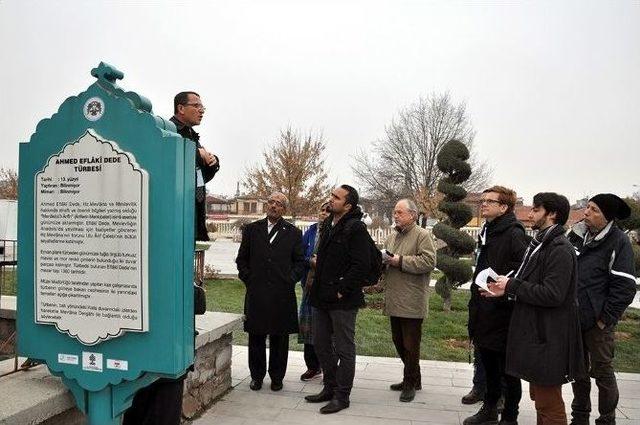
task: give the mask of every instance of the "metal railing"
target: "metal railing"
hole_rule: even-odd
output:
[[[11,302],[11,309],[9,308],[9,296],[15,296],[17,292],[17,240],[0,240],[0,311],[3,313],[13,309],[13,302]],[[18,364],[18,357],[15,350],[16,338],[16,332],[15,329],[12,333],[0,334],[0,359],[8,359],[13,358],[13,369],[0,374],[0,377],[17,371],[21,369]],[[3,314],[1,319],[12,319]],[[10,327],[2,327],[7,330]]]
[[[212,220],[213,224],[214,223],[217,229],[217,236],[224,238],[230,238],[236,241],[240,241],[240,226],[234,222]],[[382,244],[393,231],[394,231],[392,227],[382,227],[368,230],[376,244]],[[480,227],[463,227],[460,230],[465,232],[476,240],[481,229]],[[310,227],[312,223],[304,222],[299,222],[295,224],[303,233]],[[530,229],[527,229],[527,234],[532,237],[534,231]]]
[[[2,295],[15,295],[17,291],[17,240],[0,240],[0,307],[2,304]]]

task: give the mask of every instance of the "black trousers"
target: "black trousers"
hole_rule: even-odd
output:
[[[512,421],[517,419],[519,411],[519,403],[522,395],[521,380],[505,373],[506,353],[483,348],[479,347],[482,362],[485,369],[487,390],[484,401],[487,405],[496,406],[503,390],[506,402],[502,414],[502,419]],[[503,389],[501,381],[505,384]]]
[[[326,389],[334,393],[334,398],[348,403],[355,374],[355,361],[356,357],[355,342],[355,324],[358,310],[336,310],[314,309],[313,330],[313,336],[314,346],[324,374],[324,385]]]
[[[484,367],[481,360],[481,355],[478,348],[474,347],[474,360],[473,364],[474,368],[473,383],[473,388],[478,392],[484,395],[486,391],[486,375]]]
[[[312,370],[316,370],[316,371],[320,369],[320,364],[313,344],[304,344],[304,359],[307,369]]]
[[[590,377],[594,378],[598,391],[598,406],[599,416],[594,422],[599,425],[608,424],[615,424],[615,415],[619,397],[619,392],[613,366],[614,351],[615,345],[614,327],[602,329],[596,326],[591,329],[582,333],[583,337],[584,362],[590,376],[578,377],[572,385],[574,396],[572,404],[572,416],[574,424],[588,424],[591,410],[591,401],[590,397],[591,385]]]
[[[179,425],[181,420],[182,404],[184,380],[185,376],[176,380],[168,379],[160,379],[148,386],[140,390],[135,394],[132,405],[124,414],[122,425]]]
[[[284,335],[268,335],[269,341],[269,361],[268,372],[272,382],[282,382],[286,372],[288,358],[289,342],[289,334]],[[266,348],[266,341],[267,335],[250,334],[249,335],[249,342],[248,359],[251,378],[257,381],[262,381],[267,373]]]
[[[422,332],[422,327],[423,319],[405,318],[390,316],[390,322],[393,342],[397,352],[404,365],[403,382],[416,388],[421,387],[421,375],[419,362],[420,356],[420,347]]]

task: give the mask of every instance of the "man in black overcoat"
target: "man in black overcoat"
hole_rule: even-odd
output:
[[[505,373],[505,365],[508,327],[514,304],[503,297],[488,299],[479,295],[478,286],[472,285],[469,306],[469,317],[468,328],[470,337],[480,354],[480,358],[486,374],[486,393],[483,406],[478,413],[463,420],[463,425],[480,425],[498,422],[497,404],[503,390],[505,401],[501,424],[517,424],[518,407],[521,396],[521,387],[520,380]],[[490,267],[499,275],[513,273],[518,269],[527,246],[528,241],[523,225],[515,218],[514,209],[517,198],[513,190],[500,186],[493,186],[482,193],[481,214],[486,221],[479,234],[478,251],[474,280],[481,271]],[[502,380],[505,384],[502,390]]]
[[[239,276],[246,286],[244,311],[245,317],[244,329],[249,335],[249,346],[248,359],[251,376],[250,388],[255,391],[260,390],[267,371],[266,354],[266,338],[269,337],[269,365],[268,369],[272,391],[279,391],[284,386],[282,382],[286,372],[289,342],[289,334],[298,333],[297,303],[295,292],[295,285],[301,278],[304,268],[304,256],[301,230],[283,219],[287,206],[287,198],[283,193],[276,192],[269,197],[267,207],[267,217],[249,224],[243,229],[242,240],[236,260]]]
[[[498,276],[495,284],[488,284],[491,293],[483,291],[483,296],[490,297],[506,295],[515,302],[510,324],[507,345],[506,372],[510,375],[529,381],[530,394],[535,403],[538,425],[567,425],[567,420],[562,393],[562,385],[577,379],[583,375],[581,331],[578,314],[577,287],[577,263],[576,254],[570,242],[564,235],[565,231],[563,227],[569,215],[570,207],[567,198],[556,193],[539,193],[533,197],[533,206],[529,214],[533,229],[537,231],[526,252],[523,262],[513,277]]]

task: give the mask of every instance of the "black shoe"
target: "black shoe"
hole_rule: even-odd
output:
[[[282,381],[272,381],[270,387],[272,391],[279,391],[283,389],[283,385]]]
[[[402,402],[411,402],[415,397],[416,391],[413,385],[409,384],[405,384],[403,388],[401,393],[399,399]]]
[[[517,420],[510,421],[510,420],[501,419],[498,424],[499,425],[518,425],[518,424]]]
[[[252,379],[249,386],[251,390],[256,391],[260,390],[262,387],[262,380],[254,380]]]
[[[404,382],[398,382],[400,383],[392,384],[388,387],[393,391],[402,391],[404,384]]]
[[[320,409],[319,412],[322,414],[330,414],[338,412],[349,407],[349,402],[347,401],[341,401],[336,399],[332,399],[329,403]]]
[[[300,380],[303,381],[307,381],[312,379],[322,374],[321,370],[308,369],[307,371],[300,376]]]
[[[484,393],[479,391],[474,388],[472,388],[470,392],[464,396],[463,396],[461,400],[462,404],[471,405],[469,404],[474,404],[480,401],[483,401],[484,397]]]
[[[305,396],[305,400],[312,403],[317,403],[329,401],[333,399],[333,391],[330,391],[325,388],[323,388],[323,389],[320,393],[312,395],[309,395]]]
[[[393,391],[401,391],[403,390],[404,382],[399,382],[401,383],[392,384],[388,387]],[[417,384],[414,387],[415,390],[422,390],[421,383]]]
[[[586,419],[585,419],[581,417],[577,418],[573,417],[569,423],[569,425],[589,425],[588,414]]]
[[[498,414],[495,406],[490,407],[486,404],[483,404],[480,410],[474,415],[467,418],[463,421],[463,425],[498,425]]]

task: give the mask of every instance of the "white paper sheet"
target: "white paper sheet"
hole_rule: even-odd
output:
[[[499,275],[490,267],[489,267],[479,272],[475,279],[474,283],[482,289],[492,294],[495,294],[488,289],[487,282],[488,278],[493,278],[491,279],[496,280]]]

